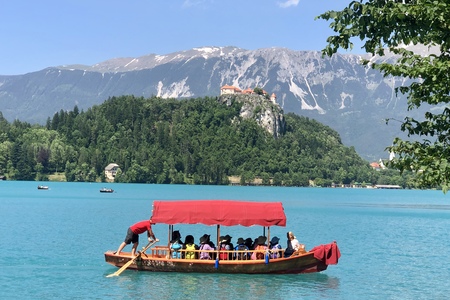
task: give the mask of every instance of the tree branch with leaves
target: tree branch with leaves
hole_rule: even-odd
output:
[[[418,137],[414,142],[395,138],[392,145],[386,149],[397,156],[387,165],[401,171],[412,170],[416,174],[419,185],[424,188],[441,187],[446,193],[450,185],[450,148],[450,109],[448,105],[450,97],[450,1],[420,0],[363,0],[350,2],[342,11],[327,11],[316,18],[331,21],[330,26],[337,34],[327,39],[328,44],[322,52],[330,57],[340,49],[350,50],[354,47],[353,40],[358,39],[363,42],[362,49],[373,55],[384,56],[388,51],[396,54],[398,58],[394,62],[382,61],[375,63],[365,59],[362,63],[382,72],[384,76],[396,76],[408,79],[409,85],[396,87],[396,93],[406,94],[408,101],[408,110],[418,109],[422,104],[428,104],[438,108],[425,113],[422,120],[406,117],[399,127],[411,137]],[[421,45],[430,50],[427,55],[416,53],[410,50],[410,45]]]

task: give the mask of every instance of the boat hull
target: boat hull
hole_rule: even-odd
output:
[[[244,261],[236,260],[225,260],[217,261],[213,260],[185,259],[169,259],[160,255],[144,254],[127,268],[141,271],[166,272],[183,272],[188,273],[192,272],[199,273],[225,273],[248,274],[291,274],[319,272],[327,269],[327,265],[315,258],[313,253],[306,253],[293,257],[287,258],[271,259],[266,262],[265,260],[248,260]],[[121,255],[116,255],[111,251],[105,253],[105,258],[106,262],[117,267],[121,267],[133,258],[129,253],[121,253]]]

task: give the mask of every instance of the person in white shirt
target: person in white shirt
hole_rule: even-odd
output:
[[[287,247],[284,253],[284,257],[289,257],[294,253],[303,252],[305,251],[304,247],[305,248],[304,244],[300,244],[299,242],[293,233],[291,231],[287,233]]]

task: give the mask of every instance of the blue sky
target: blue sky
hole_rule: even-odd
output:
[[[203,46],[234,46],[250,50],[272,47],[283,47],[295,50],[321,50],[326,44],[326,38],[333,33],[325,20],[313,20],[318,15],[328,10],[340,10],[349,4],[351,0],[153,0],[133,0],[129,1],[109,0],[4,0],[0,5],[0,75],[10,75],[23,74],[41,70],[47,67],[69,64],[81,64],[90,65],[117,57],[137,57],[153,53],[161,55]]]

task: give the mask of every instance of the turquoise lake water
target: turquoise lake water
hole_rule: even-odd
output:
[[[9,299],[238,299],[448,299],[450,292],[450,196],[437,191],[252,187],[120,184],[36,182],[18,182],[0,181],[0,298]],[[229,275],[161,273],[126,271],[117,277],[105,278],[118,269],[105,263],[103,253],[108,250],[115,250],[123,240],[129,225],[150,217],[152,201],[167,199],[218,199],[272,201],[282,201],[287,217],[287,227],[271,227],[271,236],[277,235],[285,243],[286,231],[293,231],[301,243],[305,243],[307,249],[336,240],[342,255],[338,265],[332,265],[323,273],[291,275]],[[260,227],[222,227],[220,233],[232,235],[234,243],[239,237],[255,237],[263,234]],[[200,225],[174,226],[181,231],[183,237],[192,233],[197,241],[204,232],[215,236],[216,228]],[[168,225],[156,224],[154,230],[162,245],[167,242]],[[111,187],[116,191],[110,194],[98,192],[103,187]],[[37,184],[49,185],[49,190],[37,190]],[[147,243],[142,236],[140,248]]]

